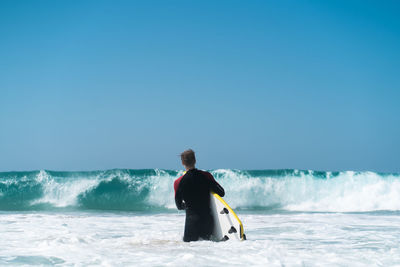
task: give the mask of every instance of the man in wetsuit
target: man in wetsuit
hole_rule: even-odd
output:
[[[213,232],[213,218],[211,213],[210,200],[210,191],[212,191],[223,197],[225,194],[224,189],[217,183],[212,175],[208,172],[199,170],[195,168],[196,159],[194,151],[190,149],[181,153],[181,157],[182,163],[186,169],[186,173],[174,182],[175,198],[176,207],[180,210],[186,209],[185,229],[184,234],[183,241],[187,242],[200,240],[200,238],[204,240],[210,240]]]

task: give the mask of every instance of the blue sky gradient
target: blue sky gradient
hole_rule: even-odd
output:
[[[156,168],[181,169],[177,154],[190,147],[197,151],[199,168],[273,169],[286,168],[329,170],[368,170],[384,172],[400,172],[400,18],[399,1],[118,1],[0,1],[0,171],[41,169],[64,170],[87,170],[117,168]]]

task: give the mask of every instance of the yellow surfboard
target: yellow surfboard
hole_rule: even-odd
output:
[[[217,193],[211,192],[210,195],[210,202],[212,210],[214,221],[214,228],[213,237],[216,241],[239,240],[246,240],[246,236],[244,232],[243,224],[233,210]]]

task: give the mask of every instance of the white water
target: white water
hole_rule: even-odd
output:
[[[268,171],[260,171],[255,174],[245,171],[224,169],[212,171],[218,182],[225,188],[227,201],[234,208],[253,210],[279,210],[321,212],[353,212],[390,211],[400,211],[400,174],[385,175],[369,172],[341,172],[334,175],[326,171],[322,178],[310,171],[291,171],[287,173],[282,170],[278,170],[278,177]],[[22,209],[39,204],[50,204],[44,207],[62,207],[83,208],[87,207],[79,202],[79,198],[88,194],[92,202],[90,209],[94,207],[99,210],[113,209],[118,210],[147,210],[155,208],[155,210],[165,209],[176,210],[173,195],[173,181],[183,173],[174,171],[172,175],[162,170],[151,170],[144,176],[138,176],[124,170],[102,171],[91,173],[68,173],[67,177],[52,176],[51,172],[41,171],[33,178],[26,177],[6,178],[2,178],[0,172],[0,185],[4,189],[0,189],[1,205],[7,210],[22,207]],[[24,203],[24,199],[29,195],[33,197]],[[102,204],[112,202],[110,207]],[[100,187],[99,191],[93,190]]]
[[[55,207],[62,207],[73,206],[77,205],[77,199],[80,194],[98,185],[99,181],[97,177],[90,179],[89,178],[83,179],[71,179],[61,182],[54,178],[50,176],[47,172],[42,170],[37,176],[36,181],[42,184],[44,189],[43,196],[39,199],[32,201],[31,204],[32,205],[43,203],[51,204]]]
[[[237,212],[244,224],[248,241],[215,243],[207,241],[183,243],[184,214],[175,210],[172,182],[183,173],[173,174],[160,170],[144,177],[133,176],[121,170],[113,170],[105,173],[91,174],[73,173],[65,177],[55,177],[43,170],[32,179],[41,186],[42,191],[35,191],[38,197],[28,200],[32,204],[50,204],[54,207],[77,207],[79,196],[89,191],[94,199],[99,198],[96,212],[83,208],[27,211],[0,211],[0,265],[72,265],[85,266],[89,265],[112,266],[260,266],[400,266],[400,175],[382,175],[370,172],[342,172],[334,176],[329,173],[320,178],[312,172],[298,171],[276,177],[265,171],[252,176],[247,171],[217,170],[212,172],[227,193],[225,198]],[[5,210],[29,195],[32,188],[28,187],[31,178],[23,176],[15,178],[3,178],[1,184]],[[150,207],[149,212],[106,212],[108,202],[116,200],[117,205],[111,208],[125,207],[138,201],[139,208]],[[113,191],[112,182],[117,177],[119,191]],[[162,213],[156,213],[158,207],[169,208]],[[99,186],[104,186],[97,192],[90,190]],[[146,192],[143,200],[139,198],[141,192]],[[107,194],[100,194],[106,188]]]
[[[220,170],[213,172],[214,175],[219,174],[221,178],[218,180],[229,194],[225,197],[234,209],[238,207],[251,209],[256,207],[263,208],[278,208],[293,211],[346,212],[361,212],[385,210],[396,211],[400,210],[400,180],[399,176],[389,175],[385,177],[379,174],[371,172],[356,173],[351,171],[342,172],[336,177],[330,178],[328,173],[328,178],[322,179],[316,178],[311,171],[310,175],[299,172],[299,176],[289,176],[276,178],[264,176],[265,177],[252,177],[243,172],[234,172],[230,170]]]
[[[17,265],[29,264],[51,265],[55,264],[84,266],[88,265],[119,266],[271,266],[400,266],[400,216],[395,214],[373,214],[365,213],[351,214],[329,213],[303,213],[239,214],[244,224],[248,240],[243,242],[226,242],[216,243],[208,241],[185,243],[181,241],[184,224],[184,213],[147,214],[131,213],[85,213],[81,212],[65,213],[19,213],[1,212],[0,217],[0,231],[2,235],[0,242],[0,265],[13,264]]]

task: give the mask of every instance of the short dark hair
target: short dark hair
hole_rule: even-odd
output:
[[[182,163],[186,166],[190,167],[194,166],[196,162],[195,153],[192,149],[188,149],[181,153],[181,157]]]

